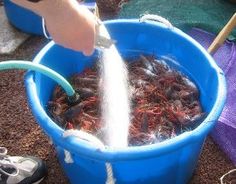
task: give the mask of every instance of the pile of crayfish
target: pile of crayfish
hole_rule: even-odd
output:
[[[127,66],[129,73],[129,87],[131,102],[131,116],[128,141],[130,146],[136,146],[157,143],[174,137],[197,126],[202,122],[206,115],[203,111],[199,99],[199,93],[197,87],[185,76],[181,73],[169,67],[164,60],[158,60],[151,56],[139,55],[141,56],[127,60]],[[48,109],[51,116],[58,125],[65,129],[77,129],[85,131],[94,135],[102,140],[104,139],[105,127],[101,118],[100,95],[100,89],[102,82],[99,77],[99,65],[97,64],[92,67],[86,69],[81,73],[72,75],[69,80],[73,87],[80,94],[81,100],[79,104],[70,104],[64,91],[58,85],[55,89],[51,101],[48,102]]]

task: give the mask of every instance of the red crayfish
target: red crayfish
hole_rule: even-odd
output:
[[[130,60],[127,63],[129,73],[130,95],[132,103],[131,116],[131,120],[129,130],[129,145],[142,145],[156,143],[174,137],[182,132],[187,131],[197,126],[202,121],[206,114],[202,110],[199,100],[199,93],[197,87],[186,77],[182,74],[172,69],[162,60],[158,60],[151,56],[140,55],[140,57]],[[73,75],[70,79],[71,83],[81,96],[81,103],[72,106],[68,104],[66,95],[59,86],[56,87],[53,94],[52,100],[48,102],[48,108],[51,115],[55,122],[65,129],[80,129],[98,136],[100,139],[104,139],[104,133],[105,129],[101,117],[99,89],[102,85],[102,81],[99,80],[99,73],[98,64],[95,67],[86,69],[82,73]]]

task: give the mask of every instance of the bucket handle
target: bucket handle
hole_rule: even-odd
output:
[[[98,149],[105,149],[105,145],[97,138],[91,134],[88,133],[80,130],[76,130],[73,129],[69,130],[65,130],[62,135],[63,138],[72,137],[78,138],[79,139],[84,142],[92,145],[98,147]],[[111,163],[107,162],[105,164],[107,177],[106,182],[106,184],[115,184],[115,180],[117,180],[114,178],[113,169]],[[71,154],[68,150],[64,150],[65,159],[64,157],[65,164],[66,163],[73,163],[74,161]]]
[[[97,138],[91,134],[88,133],[80,130],[69,129],[71,130],[65,130],[63,134],[62,135],[63,138],[72,137],[78,138],[79,140],[96,147],[99,149],[105,149],[105,145]]]
[[[101,150],[105,148],[105,145],[97,138],[91,134],[88,133],[80,130],[69,129],[71,130],[65,130],[62,135],[62,138],[72,137],[77,138],[81,141],[85,143],[85,144],[89,144],[96,147]],[[69,151],[64,149],[64,159],[65,163],[73,163],[74,161],[70,152]]]
[[[147,14],[142,16],[141,16],[139,20],[140,22],[144,22],[148,20],[156,21],[162,23],[168,27],[169,29],[173,29],[174,27],[168,20],[163,17],[159,16],[160,15],[151,14]]]

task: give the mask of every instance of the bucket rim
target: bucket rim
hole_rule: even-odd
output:
[[[125,148],[113,149],[114,148],[100,149],[81,141],[74,137],[63,138],[63,134],[64,130],[55,123],[52,120],[47,114],[41,105],[39,100],[37,97],[36,86],[34,82],[34,76],[35,72],[28,72],[25,78],[27,93],[29,100],[34,101],[34,104],[30,103],[31,108],[34,115],[36,119],[39,124],[44,130],[48,136],[52,138],[53,142],[57,145],[67,150],[74,154],[78,154],[84,157],[88,157],[91,159],[96,159],[109,161],[130,160],[134,160],[144,158],[148,158],[159,155],[172,152],[178,148],[178,149],[189,143],[201,140],[203,141],[205,137],[214,126],[222,111],[225,103],[226,97],[226,82],[225,77],[223,71],[219,68],[214,60],[200,44],[188,35],[177,28],[173,28],[172,32],[173,31],[177,34],[184,37],[188,41],[190,42],[200,50],[202,54],[206,57],[209,62],[211,67],[216,71],[218,86],[217,94],[216,100],[210,112],[203,122],[199,126],[193,130],[181,134],[175,137],[156,144],[129,147]],[[118,24],[122,23],[135,24],[142,24],[153,25],[168,29],[166,26],[159,22],[149,21],[140,23],[138,19],[117,19],[103,22],[106,24]],[[51,41],[37,54],[33,61],[36,63],[40,63],[41,60],[48,51],[55,46],[55,42]],[[46,121],[48,123],[41,123]]]

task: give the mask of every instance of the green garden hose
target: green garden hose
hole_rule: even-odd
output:
[[[79,96],[75,91],[69,82],[62,76],[53,70],[43,65],[35,63],[29,61],[15,60],[8,60],[10,61],[6,61],[0,62],[0,70],[17,69],[28,69],[39,72],[49,77],[57,82],[65,91],[68,96],[68,99],[73,102],[78,100]]]

